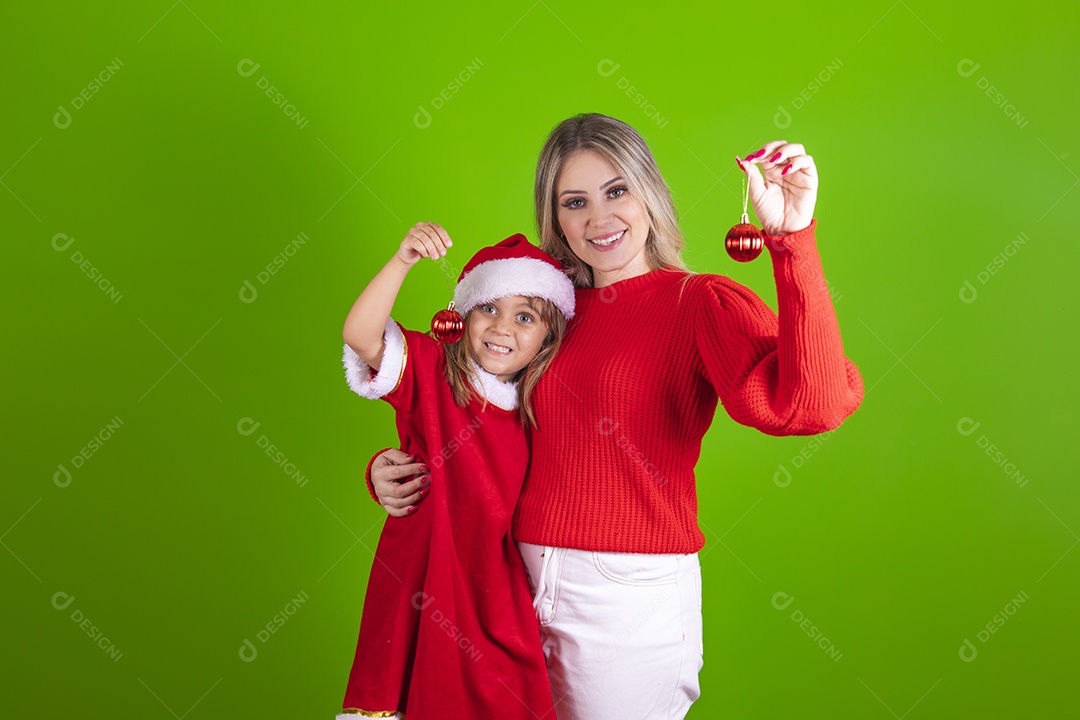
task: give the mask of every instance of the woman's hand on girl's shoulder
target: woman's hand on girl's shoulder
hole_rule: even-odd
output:
[[[424,257],[436,260],[447,255],[447,251],[452,245],[452,241],[443,227],[435,223],[427,222],[422,222],[417,224],[407,232],[396,254],[399,260],[410,267]]]
[[[813,158],[807,154],[803,145],[782,140],[776,140],[765,144],[761,149],[741,160],[735,158],[748,178],[750,198],[754,212],[766,233],[772,236],[778,236],[804,229],[810,225],[815,207],[818,184],[818,175]]]

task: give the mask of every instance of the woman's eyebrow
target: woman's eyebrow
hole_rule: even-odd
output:
[[[624,180],[623,176],[616,176],[616,177],[608,181],[600,186],[600,190],[604,189],[610,185],[616,182]],[[567,194],[586,194],[586,191],[578,190],[565,190],[559,194],[559,198],[560,197]]]

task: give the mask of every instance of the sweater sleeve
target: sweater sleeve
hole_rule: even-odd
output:
[[[771,435],[812,435],[837,428],[859,405],[863,396],[863,382],[856,366],[845,357],[835,312],[817,252],[814,219],[809,227],[782,237],[765,238],[773,263],[779,314],[774,313],[754,292],[724,276],[708,276],[707,286],[702,288],[694,319],[695,342],[707,376],[729,415],[736,421]]]

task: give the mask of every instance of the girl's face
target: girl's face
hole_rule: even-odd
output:
[[[648,216],[641,202],[631,195],[625,181],[602,155],[592,150],[579,150],[565,159],[556,183],[557,220],[573,253],[593,269],[593,287],[604,287],[620,280],[650,272],[645,253],[645,246],[650,227]]]
[[[541,314],[531,303],[531,299],[521,296],[510,296],[479,305],[471,310],[468,317],[466,337],[468,351],[473,359],[486,371],[493,374],[501,381],[511,381],[518,372],[529,364],[540,350],[548,333],[548,328],[541,318]]]

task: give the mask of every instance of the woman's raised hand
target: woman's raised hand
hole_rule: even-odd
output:
[[[804,229],[810,225],[815,207],[818,182],[816,167],[812,158],[801,144],[789,143],[783,140],[770,141],[761,149],[743,159],[735,158],[748,178],[750,199],[755,214],[760,222],[765,233],[772,236],[778,236]]]
[[[426,257],[435,260],[446,256],[448,248],[452,246],[452,241],[444,229],[439,224],[428,222],[421,222],[409,230],[402,242],[397,254],[398,258],[408,266],[412,266],[422,258]]]

